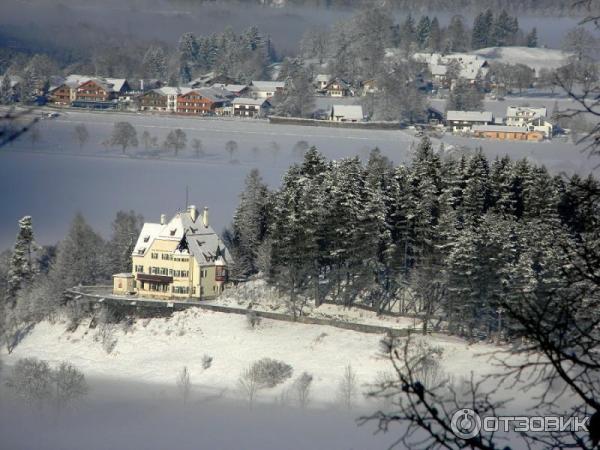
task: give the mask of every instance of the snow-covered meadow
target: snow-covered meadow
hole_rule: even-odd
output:
[[[336,159],[359,155],[364,161],[371,149],[377,147],[396,164],[410,160],[412,144],[418,141],[412,130],[398,131],[356,130],[274,125],[254,120],[219,120],[100,112],[96,113],[67,111],[56,119],[40,121],[39,139],[32,142],[31,137],[25,137],[0,153],[0,197],[3,207],[0,213],[0,249],[10,248],[14,240],[16,221],[24,215],[33,215],[37,241],[42,244],[53,244],[64,236],[75,213],[81,211],[91,225],[107,236],[116,211],[133,209],[150,221],[158,219],[162,213],[169,215],[184,207],[186,185],[189,189],[191,201],[210,208],[211,222],[218,231],[230,222],[247,174],[255,167],[259,168],[264,179],[270,186],[278,186],[285,170],[299,158],[293,153],[294,144],[302,140],[317,147],[326,157]],[[588,172],[592,169],[586,156],[572,144],[557,140],[541,143],[513,143],[465,139],[446,134],[442,139],[448,152],[457,147],[482,147],[489,156],[509,154],[516,159],[525,157],[546,165],[554,172]],[[160,159],[124,157],[119,149],[108,149],[100,143],[109,138],[114,122],[123,120],[131,122],[140,134],[147,130],[161,142],[170,130],[179,127],[186,132],[189,144],[193,138],[202,140],[206,156],[196,159],[189,146],[176,159],[164,153]],[[82,122],[89,131],[89,139],[81,149],[74,136],[74,127]],[[237,141],[238,149],[231,163],[224,144],[230,140]]]

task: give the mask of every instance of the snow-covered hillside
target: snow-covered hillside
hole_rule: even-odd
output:
[[[490,61],[499,62],[509,64],[523,64],[534,69],[537,73],[540,69],[545,68],[553,70],[566,64],[569,54],[557,49],[521,47],[491,47],[480,49],[473,52],[473,53],[483,57]]]
[[[189,367],[193,384],[198,392],[223,392],[226,397],[239,398],[236,386],[240,373],[254,361],[266,357],[282,360],[292,366],[294,371],[291,379],[276,388],[262,391],[258,400],[270,402],[279,397],[304,370],[314,375],[312,394],[314,405],[335,404],[338,383],[349,363],[356,373],[358,384],[363,385],[373,382],[378,375],[391,369],[389,362],[379,354],[381,336],[338,329],[327,326],[307,325],[265,320],[254,330],[249,327],[245,316],[192,309],[177,313],[171,318],[138,319],[129,330],[120,325],[114,325],[109,337],[117,342],[108,354],[100,336],[100,327],[91,330],[86,321],[73,333],[66,331],[66,322],[39,323],[10,355],[3,355],[3,359],[10,365],[22,357],[36,357],[47,360],[52,364],[67,360],[82,369],[88,377],[174,385],[178,371],[184,366]],[[430,343],[444,349],[442,365],[445,371],[459,380],[473,371],[479,375],[493,371],[492,365],[485,357],[477,358],[477,354],[487,353],[497,347],[482,344],[470,345],[460,339],[440,336],[426,338]],[[210,355],[214,361],[209,369],[203,369],[202,362],[203,355]]]

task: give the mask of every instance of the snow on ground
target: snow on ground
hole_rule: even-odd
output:
[[[276,312],[292,315],[292,308],[288,301],[277,293],[276,289],[268,286],[264,280],[258,279],[237,286],[227,290],[219,297],[210,303],[239,308],[246,308],[254,310]],[[307,302],[302,311],[302,315],[314,318],[334,320],[338,321],[380,326],[398,329],[417,328],[421,326],[421,321],[413,318],[388,315],[378,315],[374,312],[357,308],[347,308],[339,305],[329,304],[323,304],[316,309],[313,302]]]
[[[545,48],[513,47],[490,47],[477,50],[472,53],[484,57],[490,62],[498,62],[508,64],[523,64],[534,69],[538,74],[540,69],[545,68],[554,70],[566,64],[570,54],[561,50]]]
[[[14,241],[17,220],[24,215],[33,215],[36,236],[39,244],[52,244],[63,238],[75,213],[81,211],[91,225],[107,236],[111,233],[110,223],[119,209],[133,209],[150,221],[159,219],[161,213],[172,214],[184,206],[186,185],[192,201],[210,208],[211,222],[218,231],[230,223],[246,176],[252,168],[259,168],[266,182],[272,187],[278,186],[283,174],[290,164],[299,160],[291,154],[294,144],[302,139],[315,146],[327,157],[336,159],[358,155],[365,160],[371,148],[377,147],[395,163],[407,162],[410,158],[412,145],[420,140],[409,130],[356,130],[277,125],[255,120],[219,120],[102,112],[66,111],[57,119],[40,121],[40,141],[32,142],[27,136],[0,152],[0,200],[4,206],[0,218],[0,249],[9,248]],[[148,131],[162,141],[170,129],[181,127],[187,132],[188,143],[195,138],[203,140],[206,156],[195,160],[189,147],[177,159],[163,154],[161,159],[123,157],[118,149],[106,150],[101,142],[109,138],[114,122],[128,120],[141,132]],[[531,157],[555,171],[585,169],[590,163],[574,145],[555,140],[549,143],[534,144],[480,140],[457,140],[447,133],[441,140],[447,145],[482,146],[490,156],[510,154],[516,158]],[[85,123],[90,135],[89,141],[80,149],[74,138],[73,131],[77,123]],[[232,164],[225,150],[225,142],[234,139],[240,146]],[[504,108],[511,100],[497,103]],[[273,142],[277,143],[278,152],[273,152]]]
[[[66,332],[66,322],[42,322],[32,330],[10,355],[2,354],[8,365],[23,357],[35,357],[46,360],[53,364],[66,360],[78,366],[88,377],[116,380],[121,379],[140,382],[173,385],[178,372],[184,366],[188,367],[196,389],[209,393],[223,393],[226,398],[239,398],[236,385],[241,372],[253,362],[261,358],[268,357],[284,361],[293,366],[294,376],[282,385],[260,394],[259,400],[271,402],[290,386],[294,378],[304,371],[313,374],[313,400],[320,405],[335,404],[337,400],[337,386],[346,366],[350,364],[356,373],[360,386],[373,382],[379,373],[391,371],[390,363],[379,354],[381,336],[317,325],[308,325],[263,319],[258,328],[250,329],[245,316],[190,309],[175,314],[170,318],[137,319],[129,331],[119,324],[112,327],[112,335],[118,342],[109,354],[103,346],[99,334],[102,328],[88,329],[88,322],[83,322],[75,332]],[[457,379],[470,376],[472,370],[481,375],[495,370],[488,358],[475,356],[498,349],[492,345],[484,344],[469,345],[463,340],[441,336],[427,337],[430,343],[444,348],[442,367]],[[205,371],[202,367],[202,355],[210,355],[213,359],[212,366]]]

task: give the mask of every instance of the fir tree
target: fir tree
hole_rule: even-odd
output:
[[[417,26],[416,31],[416,39],[418,44],[421,49],[425,47],[428,42],[431,31],[432,25],[429,16],[422,16]]]
[[[37,271],[34,254],[36,250],[36,246],[34,239],[31,216],[26,216],[19,220],[19,230],[10,261],[7,278],[7,291],[6,296],[8,304],[11,308],[15,305],[17,293],[23,288],[31,283]]]
[[[527,36],[526,39],[526,43],[527,47],[534,48],[538,46],[538,42],[537,29],[535,26]]]

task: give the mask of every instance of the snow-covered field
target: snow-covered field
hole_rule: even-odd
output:
[[[543,68],[554,70],[566,64],[570,55],[561,50],[546,48],[512,47],[491,47],[477,50],[472,53],[483,57],[492,62],[498,62],[508,64],[523,64],[536,70],[536,72]]]
[[[185,203],[185,188],[189,187],[191,201],[210,208],[211,221],[217,230],[229,224],[246,176],[253,167],[259,168],[266,182],[276,187],[288,166],[298,160],[292,153],[293,145],[301,139],[316,146],[329,158],[340,158],[358,155],[364,159],[372,148],[377,147],[396,163],[408,161],[411,153],[410,146],[419,142],[412,131],[390,131],[356,130],[274,125],[261,121],[220,120],[110,113],[96,113],[67,111],[57,119],[40,121],[40,140],[33,143],[27,136],[0,153],[0,249],[9,248],[14,241],[16,221],[25,214],[33,215],[36,236],[40,244],[52,244],[63,237],[75,213],[80,210],[92,225],[106,236],[110,234],[110,223],[118,209],[133,209],[149,220],[157,220],[161,213],[172,214]],[[141,134],[145,129],[162,141],[170,129],[179,127],[185,130],[189,142],[195,138],[203,140],[206,156],[195,160],[189,147],[177,159],[164,154],[160,160],[123,157],[118,149],[107,149],[100,143],[110,137],[114,121],[129,120]],[[441,139],[448,145],[482,146],[489,156],[509,154],[517,158],[527,157],[547,165],[554,171],[586,171],[591,165],[575,146],[557,140],[547,143],[512,143],[462,139],[447,135]],[[73,135],[75,124],[85,123],[90,135],[89,141],[80,149]],[[232,164],[225,150],[225,142],[235,139],[239,148]]]
[[[138,319],[130,330],[116,324],[110,331],[118,343],[109,354],[103,346],[98,329],[90,329],[86,321],[73,333],[66,331],[66,323],[61,321],[56,323],[44,322],[38,324],[10,355],[2,354],[3,358],[9,365],[19,358],[32,356],[47,360],[52,363],[68,360],[83,370],[88,376],[98,378],[135,380],[151,383],[172,385],[180,369],[187,365],[199,393],[223,393],[226,397],[239,398],[236,385],[241,372],[256,360],[266,357],[283,360],[294,367],[294,377],[275,389],[262,391],[258,398],[266,402],[277,401],[283,391],[289,388],[293,379],[304,371],[314,374],[313,397],[315,406],[335,405],[337,386],[346,366],[351,364],[361,385],[373,382],[379,372],[389,371],[391,367],[388,361],[381,356],[379,343],[382,336],[339,329],[327,326],[298,324],[264,319],[258,327],[253,329],[249,327],[245,316],[193,309],[177,313],[171,318]],[[484,357],[475,363],[475,354],[493,351],[495,346],[483,344],[470,345],[459,339],[440,336],[427,338],[429,342],[444,349],[442,367],[457,378],[469,376],[471,369],[480,375],[494,370],[491,363]],[[205,371],[201,365],[204,354],[213,357],[212,366]]]

